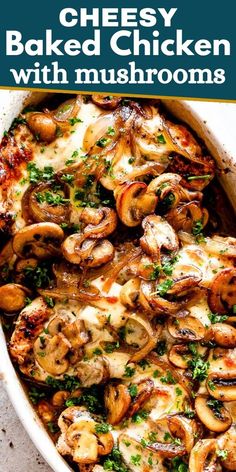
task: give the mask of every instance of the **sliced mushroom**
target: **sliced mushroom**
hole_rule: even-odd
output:
[[[193,201],[181,205],[175,208],[170,210],[166,215],[167,220],[173,227],[177,231],[182,230],[188,232],[193,232],[194,234],[195,229],[195,225],[200,221],[203,229],[206,225],[209,217],[208,212],[205,208],[202,209],[199,202]]]
[[[217,444],[215,439],[204,439],[198,441],[193,448],[190,454],[189,465],[189,470],[192,472],[208,472],[216,470],[217,456],[216,452],[217,450]]]
[[[22,309],[26,304],[26,297],[30,295],[31,294],[30,290],[23,286],[18,284],[10,283],[0,287],[0,309],[8,313],[13,313],[18,311]]]
[[[218,345],[221,347],[230,348],[235,348],[236,346],[236,328],[225,323],[214,323],[206,332],[205,341],[213,341]]]
[[[216,399],[224,402],[231,401],[236,401],[236,371],[232,370],[227,371],[212,372],[208,377],[206,383],[207,388],[210,395]]]
[[[65,186],[58,191],[56,193],[50,183],[41,183],[37,185],[30,186],[26,191],[23,197],[22,204],[22,210],[24,219],[30,223],[33,221],[36,222],[52,222],[57,224],[68,223],[70,219],[70,206],[68,196],[68,192]],[[56,203],[51,204],[46,202],[44,196],[50,191],[50,195],[56,196],[61,195],[60,203],[56,204]],[[39,195],[42,196],[42,203],[39,197]]]
[[[70,392],[65,390],[60,390],[55,393],[54,394],[51,401],[53,406],[57,407],[61,407],[64,406],[65,402],[70,396]]]
[[[213,313],[226,314],[236,304],[236,268],[232,268],[223,270],[218,274],[217,274],[212,283],[210,291],[208,298],[208,303],[210,308]]]
[[[81,266],[92,267],[98,267],[108,262],[113,259],[114,253],[114,248],[111,242],[105,239],[101,241],[90,239],[85,239],[86,235],[80,233],[76,233],[71,235],[66,238],[62,245],[62,251],[65,258],[70,262],[74,264],[80,264]]]
[[[131,417],[141,409],[144,404],[148,401],[152,394],[154,387],[154,382],[150,379],[146,379],[141,381],[136,385],[137,389],[137,393],[136,396],[132,399],[132,403],[130,409],[129,407],[128,416]]]
[[[179,244],[178,239],[175,232],[168,222],[159,216],[155,215],[150,215],[145,218],[142,223],[142,226],[144,230],[144,234],[140,240],[140,244],[143,250],[155,260],[155,261],[160,262],[161,249],[171,251],[175,254],[179,248]]]
[[[50,113],[38,112],[34,112],[32,113],[28,113],[26,116],[27,123],[30,129],[36,138],[36,139],[47,143],[51,143],[56,137],[57,126],[52,117]]]
[[[188,362],[191,358],[191,354],[189,351],[188,345],[180,344],[175,344],[177,345],[173,345],[169,352],[168,357],[171,363],[178,367],[182,369],[187,369],[188,367]]]
[[[180,185],[182,178],[179,174],[165,172],[152,180],[148,186],[148,192],[153,192],[158,195],[159,201],[165,203],[165,199],[171,201],[171,208],[175,207],[181,202],[196,200],[202,200],[203,195],[201,192],[197,192],[191,191],[185,188]],[[171,199],[169,198],[171,195]]]
[[[97,209],[85,208],[82,212],[80,216],[80,221],[84,222],[87,226],[84,228],[84,232],[89,238],[96,239],[105,238],[114,232],[116,228],[117,224],[117,217],[116,212],[112,209],[108,207],[102,207],[104,208]]]
[[[61,331],[68,340],[73,349],[78,349],[89,341],[89,337],[88,332],[85,327],[84,321],[79,319],[73,322],[74,323],[67,324],[63,327]]]
[[[129,393],[128,389],[125,385],[121,384],[108,384],[105,390],[104,399],[105,407],[107,411],[107,420],[111,425],[115,425],[119,423],[123,419],[127,412],[130,406],[131,402],[131,397]]]
[[[34,256],[37,258],[42,259],[58,255],[58,246],[62,241],[64,237],[64,233],[62,229],[59,225],[53,223],[41,222],[43,223],[38,223],[27,226],[17,232],[13,239],[13,250],[19,257],[26,258]]]
[[[109,367],[107,360],[103,356],[93,358],[88,361],[80,361],[76,366],[77,374],[80,380],[81,385],[84,387],[89,387],[95,384],[99,384],[108,380],[110,376]]]
[[[107,263],[113,259],[115,250],[114,251],[114,247],[111,242],[105,239],[103,240],[95,243],[95,245],[93,241],[93,249],[90,256],[88,260],[84,260],[87,267],[98,267],[102,265]]]
[[[156,345],[157,340],[160,333],[161,327],[159,326],[160,330],[154,330],[150,322],[145,318],[141,315],[136,313],[129,316],[126,322],[125,327],[125,342],[129,345],[133,347],[138,349],[137,352],[132,355],[129,362],[137,362],[146,357],[148,353],[152,351]]]
[[[147,185],[143,182],[134,181],[132,182],[126,182],[117,186],[114,192],[114,194],[116,201],[116,207],[118,215],[121,220],[126,226],[131,227],[135,227],[139,225],[144,217],[144,216],[149,214],[154,213],[156,206],[157,202],[157,198],[153,193],[147,194]]]
[[[113,110],[118,107],[122,99],[121,97],[115,96],[109,96],[97,94],[93,94],[92,97],[91,97],[94,104],[104,109],[109,110]]]
[[[183,443],[187,452],[189,454],[194,445],[194,437],[197,432],[197,425],[195,421],[191,420],[179,415],[172,415],[174,416],[169,416],[167,421],[168,423],[169,429],[172,435],[175,437],[179,438]]]
[[[226,457],[223,458],[225,459],[221,459],[222,463],[223,466],[228,470],[235,471],[236,469],[236,433],[235,422],[225,433],[217,438],[218,445],[219,449],[219,451],[222,450],[226,451]]]
[[[231,416],[228,410],[225,408],[223,403],[210,397],[198,396],[195,401],[195,409],[198,416],[202,423],[210,430],[218,433],[226,431],[230,426],[232,422]]]
[[[164,315],[168,315],[173,316],[177,314],[189,300],[189,295],[188,294],[184,297],[175,301],[171,301],[166,299],[159,295],[154,282],[148,282],[143,280],[141,281],[139,297],[139,302],[142,307],[147,311],[154,315],[159,314]],[[186,313],[183,314],[186,316]]]
[[[205,335],[205,328],[203,324],[196,318],[192,316],[186,316],[185,318],[181,318],[175,319],[172,318],[168,320],[168,330],[172,337],[179,340],[184,341],[199,341],[203,339]]]
[[[58,423],[62,433],[57,444],[57,448],[62,455],[72,455],[74,462],[81,464],[86,464],[95,463],[100,455],[106,455],[110,453],[114,444],[113,438],[110,432],[106,433],[100,433],[98,427],[99,425],[84,408],[78,408],[75,412],[75,407],[72,412],[69,407],[66,411],[61,414]]]
[[[139,293],[140,281],[138,277],[137,278],[133,278],[126,282],[122,287],[120,293],[120,299],[121,303],[129,308],[135,308],[135,302],[137,301]]]
[[[70,344],[66,338],[62,334],[57,334],[52,337],[46,336],[41,336],[35,341],[34,346],[34,352],[35,358],[39,365],[47,372],[55,376],[60,375],[66,372],[69,366],[69,361],[65,358],[70,348]]]

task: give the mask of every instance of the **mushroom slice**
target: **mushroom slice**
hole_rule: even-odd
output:
[[[232,422],[231,416],[228,410],[224,406],[222,402],[218,400],[203,396],[198,396],[195,401],[195,409],[198,416],[202,423],[211,431],[218,433],[226,431],[230,426]]]
[[[192,359],[191,358],[191,355],[188,348],[188,345],[180,344],[175,344],[177,345],[173,345],[169,352],[168,357],[171,363],[178,367],[182,369],[187,369],[188,367],[188,360]]]
[[[147,194],[147,185],[143,182],[134,181],[132,182],[126,182],[117,186],[114,192],[114,194],[116,201],[116,207],[118,215],[120,219],[126,226],[130,227],[134,227],[138,226],[141,222],[144,216],[149,214],[154,213],[158,199],[153,193]]]
[[[49,143],[53,141],[56,137],[57,126],[49,112],[33,112],[27,114],[26,117],[27,124],[32,133],[36,136],[38,140]]]
[[[120,293],[120,300],[122,304],[131,309],[135,307],[137,299],[138,300],[140,284],[140,281],[138,277],[128,280],[122,287]]]
[[[212,372],[208,377],[206,383],[207,389],[210,395],[214,397],[215,399],[220,400],[225,402],[230,401],[236,401],[236,371],[234,370],[227,371]]]
[[[216,453],[217,449],[217,444],[215,439],[204,439],[198,441],[193,448],[190,454],[189,465],[189,470],[192,472],[208,472],[218,470],[216,469],[217,457]]]
[[[61,227],[55,223],[41,222],[43,223],[38,223],[27,226],[17,232],[13,239],[13,250],[19,257],[26,258],[33,256],[40,259],[44,259],[50,257],[58,255],[58,247],[62,241],[64,237],[64,233]]]
[[[145,379],[140,382],[136,385],[137,389],[137,392],[135,396],[132,400],[132,403],[127,416],[132,417],[139,410],[141,409],[144,404],[148,401],[152,394],[154,387],[154,382],[150,379]]]
[[[22,309],[26,304],[26,297],[30,295],[31,294],[30,290],[23,286],[19,284],[10,283],[0,287],[0,309],[8,313],[13,313],[18,311]]]
[[[70,262],[74,264],[86,265],[86,267],[98,267],[108,262],[113,259],[114,253],[114,249],[113,245],[109,241],[105,239],[101,241],[90,239],[85,239],[86,235],[76,233],[78,234],[73,234],[67,237],[61,246],[64,257]]]
[[[192,316],[186,316],[185,318],[181,318],[175,319],[172,318],[168,320],[168,330],[172,337],[179,340],[184,341],[199,341],[203,339],[205,335],[205,328],[203,324],[196,318]]]
[[[160,263],[160,256],[162,248],[163,248],[174,253],[178,252],[179,244],[178,239],[176,233],[166,220],[159,216],[155,215],[150,215],[145,218],[142,223],[142,226],[144,230],[144,234],[140,240],[140,244],[143,250],[155,260]]]
[[[52,222],[57,224],[61,224],[65,222],[69,222],[70,216],[70,208],[69,204],[68,193],[65,186],[59,190],[55,192],[51,184],[49,183],[39,183],[41,184],[30,186],[24,195],[22,203],[22,209],[24,213],[25,207],[29,214],[29,222],[33,221],[38,222]],[[51,195],[60,195],[62,198],[59,204],[53,203],[47,203],[46,197],[49,190]],[[24,215],[24,220],[28,219]]]
[[[194,445],[194,436],[197,431],[197,425],[195,421],[194,420],[190,420],[182,416],[178,415],[172,415],[174,416],[169,416],[167,422],[168,422],[168,426],[170,431],[173,436],[179,438],[183,443],[188,454],[190,452]]]
[[[68,425],[61,437],[66,443],[75,462],[83,464],[88,464],[96,462],[99,455],[105,455],[111,452],[114,442],[113,438],[110,432],[106,433],[100,433],[98,428],[99,424],[90,416],[88,412],[81,410],[79,415],[77,415],[73,423]],[[60,437],[57,446],[58,449],[62,454]],[[58,424],[62,424],[60,418]]]
[[[208,341],[213,341],[218,345],[221,347],[226,348],[235,348],[236,346],[236,328],[225,323],[216,323],[212,325],[211,326],[206,332],[205,340]]]
[[[187,296],[177,301],[170,301],[158,295],[156,289],[156,284],[152,282],[149,282],[142,280],[140,285],[139,302],[144,309],[152,314],[156,315],[157,314],[175,316],[181,309],[189,300],[189,297]]]
[[[64,327],[61,330],[64,335],[68,340],[73,349],[78,349],[82,346],[89,341],[89,336],[87,330],[85,329],[85,325],[83,320],[77,320],[72,323],[68,324]]]
[[[109,367],[107,360],[103,356],[93,358],[88,361],[80,361],[76,366],[77,374],[83,387],[89,387],[95,384],[99,384],[108,380],[110,376]]]
[[[129,316],[126,322],[125,327],[125,342],[129,345],[134,347],[138,349],[136,353],[131,356],[130,362],[137,362],[144,358],[156,345],[157,340],[161,330],[155,331],[150,323],[147,319],[142,316],[135,313]]]
[[[173,227],[177,231],[182,230],[188,232],[192,232],[196,231],[196,225],[200,222],[203,229],[206,225],[209,217],[208,212],[205,208],[202,209],[199,202],[195,201],[190,202],[186,203],[179,206],[170,210],[166,215],[167,220]]]
[[[208,303],[210,308],[213,313],[226,314],[236,304],[236,268],[223,269],[219,274],[217,274],[212,283],[210,291],[208,298]]]
[[[93,94],[91,98],[92,98],[92,102],[96,105],[104,109],[109,110],[113,110],[118,107],[122,99],[121,97],[115,96],[109,96],[98,94]]]
[[[72,234],[66,238],[63,242],[61,246],[61,248],[64,258],[68,261],[73,264],[80,264],[81,260],[81,256],[79,252],[79,251],[76,250],[76,248],[81,241],[82,243],[84,239],[81,233],[74,233],[76,234]]]
[[[62,334],[57,334],[52,337],[46,336],[41,336],[35,341],[34,346],[34,352],[35,358],[39,365],[47,372],[55,376],[60,375],[66,372],[69,366],[69,362],[65,357],[68,352],[70,348],[70,344],[66,338]]]
[[[119,423],[123,419],[127,412],[130,406],[131,402],[131,397],[129,393],[128,389],[125,385],[121,384],[117,384],[113,383],[115,384],[110,384],[106,386],[104,395],[104,399],[105,407],[107,411],[107,420],[111,425],[115,425]]]
[[[218,446],[220,451],[221,449],[227,452],[227,454],[225,458],[220,460],[222,460],[222,465],[228,470],[235,471],[236,469],[236,431],[235,424],[233,424],[225,433],[217,438]]]
[[[117,216],[115,210],[108,207],[98,208],[100,209],[85,208],[80,215],[80,221],[84,222],[87,225],[84,229],[84,234],[93,239],[105,238],[114,232],[116,228],[117,224]]]

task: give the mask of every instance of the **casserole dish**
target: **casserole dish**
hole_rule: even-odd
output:
[[[218,164],[218,166],[224,170],[222,174],[222,183],[232,202],[236,205],[236,199],[234,191],[234,187],[236,176],[236,172],[234,160],[234,149],[231,148],[231,134],[229,131],[230,124],[234,122],[232,118],[234,111],[233,107],[219,104],[202,104],[170,100],[166,100],[164,104],[176,117],[188,123],[206,143],[210,151]],[[53,444],[41,424],[28,400],[23,388],[13,368],[7,352],[4,334],[1,329],[1,341],[2,347],[1,359],[3,379],[12,402],[24,426],[27,430],[31,438],[41,453],[53,469],[52,470],[65,472],[71,469],[57,452]],[[3,131],[9,127],[13,118],[23,107],[43,98],[41,94],[30,94],[23,92],[16,92],[6,93],[4,92],[7,102],[5,106],[7,111],[3,110],[1,123]],[[218,113],[222,114],[223,109],[225,115],[228,114],[229,118],[229,124],[225,133],[222,130],[222,122],[219,130],[219,119],[215,119]],[[225,141],[223,146],[220,137],[221,135]],[[2,103],[4,106],[4,99]]]

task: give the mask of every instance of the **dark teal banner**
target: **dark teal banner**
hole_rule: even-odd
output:
[[[226,100],[236,100],[236,64],[235,57],[236,35],[236,0],[198,0],[194,2],[187,0],[118,0],[114,2],[107,0],[43,0],[39,2],[12,0],[1,5],[0,42],[0,86],[10,87],[97,92],[161,96],[171,96]]]

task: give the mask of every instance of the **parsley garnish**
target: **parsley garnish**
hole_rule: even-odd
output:
[[[161,144],[165,144],[166,142],[165,138],[164,138],[163,134],[161,134],[157,136],[157,142]]]
[[[111,426],[107,423],[100,423],[102,424],[97,424],[95,425],[95,429],[96,433],[108,433],[111,428]]]

